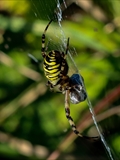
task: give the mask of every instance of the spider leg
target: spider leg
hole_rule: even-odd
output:
[[[46,27],[42,35],[42,50],[41,48],[42,56],[45,57],[46,56],[45,49],[46,51],[45,42],[45,35],[47,30],[49,26],[53,20],[50,20],[50,21]]]
[[[50,82],[49,80],[46,85],[50,88],[51,92],[52,91],[54,87]]]
[[[69,122],[71,127],[73,128],[71,129],[75,132],[74,133],[81,137],[84,137],[77,131],[76,126],[71,116],[70,115],[70,110],[69,97],[69,90],[66,90],[65,93],[65,110],[66,116]]]
[[[77,129],[75,124],[70,114],[70,110],[69,97],[69,92],[71,91],[67,90],[65,92],[65,110],[66,116],[69,122],[70,126],[71,126],[74,133],[80,137],[90,140],[95,141],[99,139],[99,136],[94,137],[90,137],[84,136],[82,134],[81,135]]]

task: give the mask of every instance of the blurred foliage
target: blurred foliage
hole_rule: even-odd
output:
[[[45,0],[17,1],[2,0],[0,3],[0,74],[0,131],[0,158],[11,160],[9,159],[46,159],[48,155],[60,147],[60,159],[69,159],[74,157],[75,159],[86,158],[96,159],[96,157],[100,156],[100,160],[106,159],[107,155],[101,143],[92,144],[81,139],[77,138],[73,134],[64,113],[64,95],[55,92],[51,92],[47,89],[46,84],[47,81],[44,75],[42,65],[43,59],[40,52],[41,48],[41,36],[49,20],[54,17],[54,12],[61,2],[69,6],[63,12],[62,28],[57,22],[53,22],[49,28],[46,35],[46,39],[50,42],[48,46],[48,50],[55,49],[62,51],[66,50],[65,49],[67,38],[70,37],[70,46],[69,51],[76,64],[77,68],[84,78],[86,89],[93,106],[97,105],[100,102],[104,103],[104,98],[114,91],[113,98],[111,98],[105,106],[101,108],[98,117],[105,113],[106,113],[106,117],[100,119],[100,123],[107,141],[113,153],[115,159],[119,159],[120,155],[120,130],[119,125],[120,118],[119,116],[120,110],[115,107],[119,105],[120,101],[119,99],[120,95],[119,91],[120,73],[120,40],[119,36],[120,32],[120,12],[119,8],[120,4],[119,0],[114,1],[112,0],[101,1],[97,0],[90,1],[85,0],[89,5],[106,17],[102,20],[97,12],[93,12],[93,10],[86,11],[84,7],[78,3],[71,1],[70,5],[69,1]],[[71,104],[71,114],[74,120],[80,124],[85,117],[86,112],[90,115],[87,103],[84,102],[76,105]],[[90,136],[97,134],[93,122],[79,131],[83,133],[82,134]],[[76,68],[69,56],[68,59],[71,73],[75,71]],[[34,63],[28,56],[28,52],[39,60],[39,65]],[[111,109],[113,109],[112,115],[107,117],[107,116]],[[69,8],[72,14],[71,16],[69,13]],[[86,117],[85,122],[89,121]],[[73,138],[69,138],[72,134]],[[61,11],[57,8],[59,12]]]

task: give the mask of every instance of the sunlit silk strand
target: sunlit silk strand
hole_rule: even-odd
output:
[[[89,108],[91,115],[92,113],[92,118],[96,127],[97,130],[100,136],[101,140],[105,147],[108,153],[110,159],[113,160],[114,160],[111,152],[110,148],[105,140],[105,139],[100,130],[97,123],[93,109],[92,105],[87,95],[87,101]],[[58,11],[57,9],[58,13],[57,11],[56,15],[57,13],[58,23],[60,27],[62,38],[63,39],[61,39],[65,47],[66,42],[65,44],[66,40],[65,35],[62,29],[61,23],[62,19],[62,10],[61,9],[59,0],[57,0],[57,7]],[[75,67],[76,69],[77,67],[69,51],[69,55]],[[81,74],[80,76],[81,80],[83,84],[84,87],[84,82],[82,81]],[[65,3],[65,8],[67,8],[66,4]]]

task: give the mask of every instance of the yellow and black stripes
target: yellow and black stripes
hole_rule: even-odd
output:
[[[89,137],[81,135],[77,129],[75,124],[70,114],[70,113],[69,96],[71,101],[73,104],[79,103],[85,100],[87,96],[81,81],[80,77],[76,74],[73,74],[70,78],[68,75],[68,71],[69,67],[67,62],[66,59],[69,47],[69,39],[68,37],[66,48],[64,52],[53,50],[47,53],[46,53],[48,48],[45,44],[46,36],[46,32],[48,28],[52,21],[51,19],[50,21],[46,27],[42,35],[42,50],[41,48],[42,55],[44,59],[43,67],[45,75],[48,80],[48,85],[52,90],[55,86],[63,93],[65,93],[65,110],[66,116],[74,133],[80,137],[82,137],[93,141],[98,139],[100,137]]]
[[[48,54],[44,59],[43,70],[44,68],[45,75],[47,78],[52,84],[53,85],[55,86],[58,82],[60,80],[60,76],[62,61],[61,57],[60,52],[56,51],[52,51],[48,53]]]

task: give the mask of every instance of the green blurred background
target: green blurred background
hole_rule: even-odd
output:
[[[62,51],[64,51],[67,37],[70,37],[70,52],[76,64],[78,69],[84,78],[87,91],[88,94],[95,111],[97,120],[113,155],[114,159],[120,159],[120,101],[120,47],[120,0],[78,0],[74,1],[41,0],[1,0],[0,3],[0,159],[12,160],[21,159],[35,160],[40,159],[47,159],[51,160],[56,159],[74,160],[78,159],[85,160],[104,160],[109,158],[101,141],[93,142],[86,141],[81,138],[77,138],[71,130],[68,121],[65,116],[64,109],[64,95],[55,92],[51,92],[46,86],[47,80],[44,75],[42,65],[43,59],[41,55],[41,36],[48,22],[54,15],[55,10],[60,14],[62,10],[62,26],[61,28],[57,22],[52,22],[47,32],[46,37],[49,42],[48,50],[55,49]],[[90,114],[89,108],[86,102],[75,105],[71,104],[71,114],[78,127],[78,130],[83,134],[89,136],[94,136],[98,135]],[[35,64],[28,56],[28,52],[39,60],[39,65]],[[73,64],[69,63],[70,69],[73,70],[75,69]],[[61,2],[61,11],[59,7]]]

